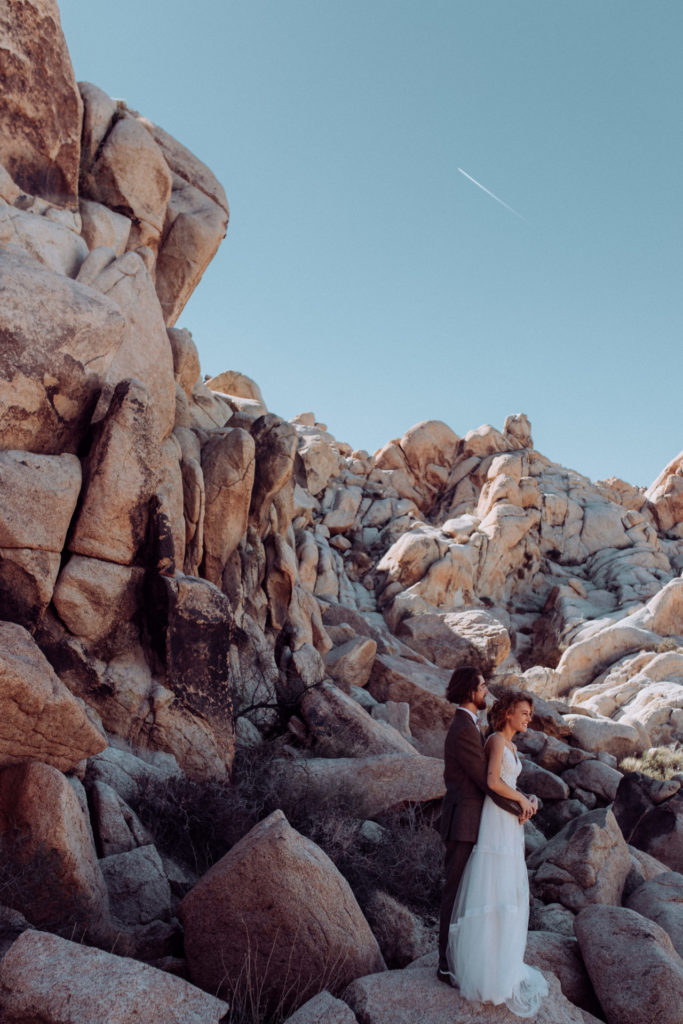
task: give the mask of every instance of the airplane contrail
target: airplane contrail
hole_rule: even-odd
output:
[[[523,220],[525,219],[520,213],[510,206],[488,189],[461,168],[458,166],[457,170],[475,185],[516,216]]]

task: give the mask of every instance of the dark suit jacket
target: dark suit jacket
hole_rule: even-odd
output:
[[[440,833],[444,842],[461,841],[476,842],[484,798],[488,794],[500,806],[517,816],[521,810],[520,805],[489,790],[486,783],[487,765],[481,733],[466,710],[457,709],[446,738],[444,754],[444,775],[446,790],[442,805]]]

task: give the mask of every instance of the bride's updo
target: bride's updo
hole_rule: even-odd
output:
[[[500,695],[489,711],[487,716],[489,725],[491,731],[500,731],[504,726],[509,712],[513,711],[517,704],[524,702],[528,704],[533,713],[534,705],[532,696],[524,691],[516,689],[506,689]]]

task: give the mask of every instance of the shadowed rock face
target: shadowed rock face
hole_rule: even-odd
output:
[[[243,429],[238,428],[218,433],[205,445],[202,454],[202,467],[205,495],[204,528],[204,555],[203,574],[213,583],[220,587],[224,568],[246,531],[255,473],[255,446],[251,435]]]
[[[525,962],[544,971],[551,971],[559,978],[563,994],[575,1005],[597,1016],[602,1012],[586,970],[575,938],[548,931],[530,931],[528,935]]]
[[[679,792],[667,801],[652,808],[641,818],[633,833],[631,840],[634,845],[655,857],[676,872],[683,872],[683,796]]]
[[[331,995],[328,991],[323,991],[309,1000],[292,1015],[288,1019],[288,1024],[319,1024],[324,1021],[328,1024],[356,1024],[357,1020],[356,1016],[347,1004]]]
[[[257,529],[263,534],[271,504],[274,498],[290,479],[292,475],[298,436],[292,426],[272,413],[255,420],[252,430],[252,434],[256,448],[256,469],[250,509],[250,517]]]
[[[0,491],[3,497],[0,513],[0,617],[34,629],[51,600],[66,538],[81,486],[81,464],[74,455],[46,456],[14,451],[0,452]],[[51,517],[35,516],[36,508],[51,507]]]
[[[675,871],[666,871],[646,881],[631,893],[625,901],[627,906],[660,925],[668,934],[679,956],[683,956],[683,875]]]
[[[392,753],[360,757],[308,758],[298,760],[282,769],[289,782],[305,801],[309,795],[315,799],[352,797],[360,815],[373,817],[391,809],[398,808],[407,803],[426,804],[441,799],[445,792],[442,759],[407,753]]]
[[[316,750],[327,756],[354,754],[358,756],[398,753],[413,754],[414,748],[402,734],[385,722],[376,721],[365,712],[358,703],[332,683],[323,681],[319,686],[304,694],[300,702],[301,713],[315,742]]]
[[[185,706],[212,722],[217,733],[223,735],[226,729],[232,738],[232,707],[229,672],[229,654],[231,642],[231,616],[229,602],[223,593],[207,581],[177,575],[174,579],[160,578],[150,596],[156,604],[157,621],[164,632],[160,635],[165,661],[169,686]]]

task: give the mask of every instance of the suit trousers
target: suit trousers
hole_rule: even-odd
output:
[[[441,898],[439,930],[439,970],[448,971],[446,955],[450,922],[456,895],[466,864],[474,847],[475,842],[459,841],[451,841],[446,843],[445,863],[445,880]]]

